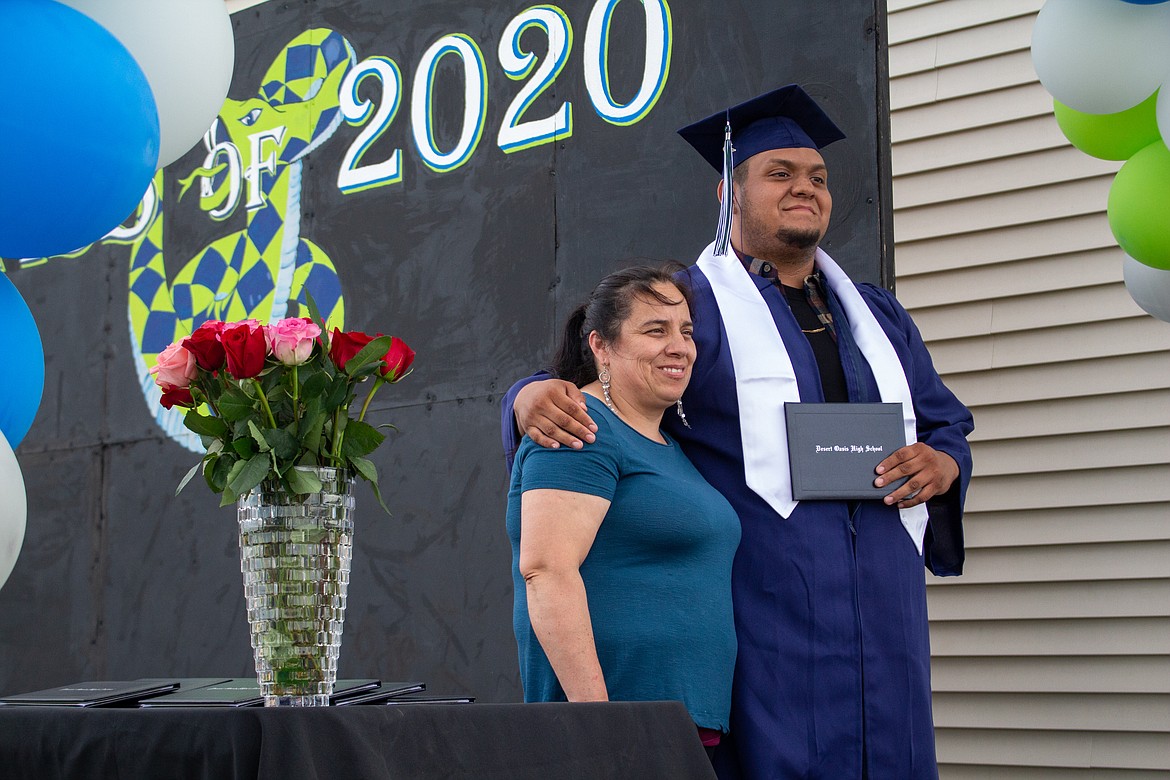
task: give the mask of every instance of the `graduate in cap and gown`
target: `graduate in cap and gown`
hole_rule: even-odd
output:
[[[931,704],[929,639],[923,566],[940,576],[959,575],[963,564],[962,509],[972,465],[966,437],[974,427],[970,413],[941,382],[914,322],[890,292],[873,285],[853,282],[818,245],[828,226],[832,202],[821,148],[845,136],[801,87],[790,84],[681,129],[680,133],[723,177],[718,189],[723,207],[716,239],[686,272],[692,291],[696,362],[682,402],[689,428],[668,414],[662,423],[707,480],[727,498],[740,516],[742,537],[731,575],[738,644],[730,726],[714,756],[720,778],[917,780],[937,777]],[[881,499],[796,501],[792,494],[784,403],[825,401],[900,403],[907,443],[876,466],[873,484],[891,491]],[[513,452],[521,430],[540,444],[577,446],[594,435],[582,401],[568,384],[539,374],[515,385],[504,400],[502,430],[506,452]]]

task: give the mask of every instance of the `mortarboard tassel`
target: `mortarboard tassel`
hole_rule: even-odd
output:
[[[734,168],[730,121],[728,120],[726,124],[723,154],[723,195],[721,202],[714,252],[714,256],[724,256],[728,254],[731,228],[733,192],[732,173]]]

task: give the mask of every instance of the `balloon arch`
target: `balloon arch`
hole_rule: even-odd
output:
[[[1116,241],[1125,252],[1124,281],[1131,296],[1144,311],[1161,320],[1170,322],[1170,179],[1170,89],[1163,89],[1170,81],[1170,3],[1166,0],[1048,0],[1038,15],[1032,38],[1032,62],[1043,86],[1054,97],[1055,113],[1060,129],[1076,148],[1096,158],[1125,162],[1114,178],[1107,201],[1108,221]]]
[[[0,114],[0,133],[5,149],[5,186],[0,189],[0,257],[35,258],[74,252],[102,238],[135,211],[157,170],[185,154],[209,129],[226,97],[234,66],[234,35],[224,0],[151,0],[148,12],[139,0],[5,0],[0,3],[0,29],[11,31],[0,54],[6,81],[6,110]],[[0,272],[0,327],[6,335],[0,348],[0,497],[0,587],[6,582],[23,543],[26,515],[24,480],[13,451],[25,436],[40,404],[44,382],[44,356],[39,333],[29,309],[11,281]],[[200,41],[196,53],[189,49],[192,40]]]

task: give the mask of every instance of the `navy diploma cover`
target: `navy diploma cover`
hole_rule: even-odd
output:
[[[793,497],[797,500],[832,500],[881,499],[899,486],[905,479],[879,487],[874,487],[875,467],[893,452],[906,445],[902,407],[897,403],[785,403],[784,408],[786,418]]]

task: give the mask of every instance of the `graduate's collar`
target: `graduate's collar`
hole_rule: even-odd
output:
[[[732,247],[741,264],[750,275],[764,279],[771,283],[782,284],[779,279],[779,269],[775,264],[769,261],[753,257]],[[814,267],[814,271],[811,275],[814,279],[814,283],[819,289],[824,289],[824,281],[820,270]],[[764,289],[765,285],[756,284],[759,289]]]

